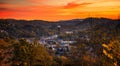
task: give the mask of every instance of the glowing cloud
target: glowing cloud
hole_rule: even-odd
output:
[[[78,18],[96,17],[105,17],[114,19],[117,18],[118,14],[120,14],[120,0],[0,0],[0,18],[7,18],[24,19],[39,19],[52,21],[61,20],[71,19]]]

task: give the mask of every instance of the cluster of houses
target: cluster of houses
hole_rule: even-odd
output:
[[[44,36],[39,38],[38,42],[40,43],[38,44],[41,44],[48,49],[55,52],[56,54],[60,55],[65,53],[69,53],[71,49],[72,45],[73,44],[77,43],[75,42],[77,41],[68,39],[66,40],[62,38],[59,38],[61,34],[69,35],[72,35],[74,32],[74,30],[66,30],[63,32],[61,30],[61,26],[57,26],[57,33],[53,34],[55,35],[47,36],[46,37]],[[27,42],[33,43],[34,41],[34,39],[33,38],[29,38],[28,37]],[[88,42],[89,40],[88,36],[83,36],[85,37],[81,37],[81,40],[86,39]],[[61,32],[62,32],[62,33],[61,33]]]
[[[71,45],[72,44],[76,43],[76,41],[65,41],[61,39],[58,39],[58,35],[55,35],[47,37],[42,37],[38,40],[39,44],[43,44],[42,45],[50,50],[54,51],[55,53],[60,55],[67,52],[68,53],[70,51]],[[33,43],[34,41],[34,39],[32,38],[26,39],[28,41],[26,42]]]

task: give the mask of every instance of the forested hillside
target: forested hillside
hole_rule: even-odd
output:
[[[115,20],[104,18],[87,18],[85,19],[76,19],[64,21],[51,22],[39,20],[33,20],[29,21],[25,20],[3,19],[0,19],[0,66],[120,66],[120,20]],[[32,37],[32,41],[31,39]]]
[[[107,31],[116,30],[116,28],[118,24],[120,21],[120,20],[114,20],[103,18],[88,18],[86,19],[77,19],[65,21],[52,22],[45,21],[39,20],[32,20],[30,21],[22,20],[6,19],[0,19],[0,30],[4,32],[12,38],[16,38],[29,37],[39,37],[43,35],[49,35],[49,31],[50,29],[55,30],[58,25],[60,25],[62,28],[62,30],[85,30],[92,29],[94,33],[94,30],[103,29],[106,31],[107,29]]]

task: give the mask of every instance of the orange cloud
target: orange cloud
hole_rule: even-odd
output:
[[[65,7],[64,5],[65,10],[67,8],[74,8],[79,6],[79,4],[73,3],[68,3]]]
[[[79,6],[83,7],[92,3],[83,3],[79,4],[74,2],[70,2],[72,3],[69,3],[65,6],[63,7],[66,9],[79,7]]]

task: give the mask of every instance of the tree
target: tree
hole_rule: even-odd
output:
[[[111,40],[109,44],[102,44],[103,48],[104,46],[103,52],[105,56],[106,56],[111,60],[112,60],[114,65],[116,66],[120,66],[120,41],[118,40],[113,40],[112,42]]]
[[[14,44],[13,43],[14,51],[13,57],[12,61],[13,61],[12,65],[15,66],[30,66],[31,56],[32,48],[31,50],[32,46],[32,45],[25,41],[25,39],[21,39],[20,41]]]
[[[36,42],[38,41],[36,41],[33,43],[32,44],[27,42],[26,41],[25,39],[21,39],[21,40],[13,45],[14,47],[14,53],[12,66],[37,66],[35,65],[44,66],[50,66],[52,61],[52,57],[51,57],[43,46]]]
[[[52,56],[49,55],[47,51],[44,47],[45,46],[43,46],[40,44],[35,40],[33,45],[32,48],[33,49],[32,52],[33,63],[32,61],[33,65],[34,66],[34,65],[45,66],[50,66],[52,64],[52,60],[53,60]]]

